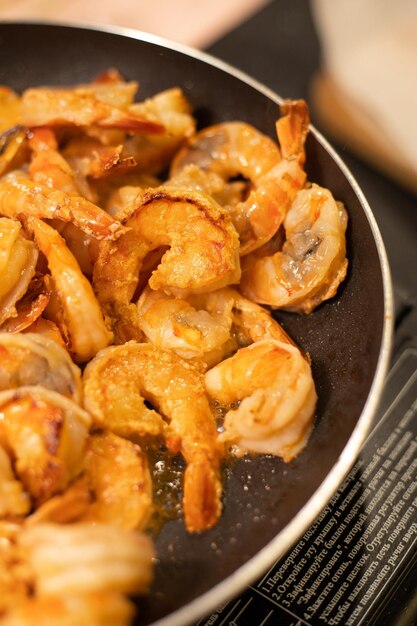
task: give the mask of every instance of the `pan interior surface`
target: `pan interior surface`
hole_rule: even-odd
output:
[[[330,189],[336,198],[344,202],[349,215],[347,239],[349,266],[347,278],[334,299],[325,303],[309,316],[286,313],[277,314],[278,320],[301,347],[310,354],[319,399],[315,427],[307,447],[290,465],[269,456],[240,459],[225,469],[224,481],[225,491],[223,515],[215,528],[198,536],[187,535],[180,520],[165,524],[156,540],[158,558],[155,583],[151,595],[139,602],[138,624],[144,626],[174,613],[223,581],[251,559],[284,529],[315,493],[339,458],[356,426],[368,399],[378,366],[384,337],[385,311],[384,277],[374,233],[354,186],[313,132],[307,141],[307,168],[309,179]],[[139,80],[141,99],[174,85],[182,87],[190,101],[201,125],[235,119],[247,121],[272,137],[279,111],[277,102],[238,77],[200,59],[149,41],[96,30],[36,24],[0,24],[0,46],[3,62],[0,72],[0,83],[9,85],[20,91],[32,85],[67,85],[87,81],[110,67],[116,67],[126,78]],[[288,546],[283,543],[282,548],[270,558],[278,558]],[[185,619],[168,623],[184,626]]]

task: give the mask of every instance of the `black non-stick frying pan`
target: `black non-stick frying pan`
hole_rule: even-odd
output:
[[[180,520],[166,523],[156,540],[158,559],[154,586],[150,597],[139,603],[138,625],[156,623],[160,626],[184,626],[213,609],[259,576],[290,547],[323,508],[351,466],[370,427],[383,386],[389,360],[392,320],[392,293],[385,251],[373,216],[355,181],[329,145],[312,129],[307,142],[307,170],[310,179],[332,190],[336,198],[344,202],[349,213],[348,242],[349,269],[347,278],[334,299],[325,303],[309,316],[284,313],[276,315],[287,331],[312,358],[314,376],[319,397],[316,424],[307,448],[289,466],[276,458],[267,456],[237,461],[225,473],[224,513],[215,528],[199,536],[189,536]],[[279,98],[267,89],[235,70],[205,55],[132,31],[114,31],[54,25],[0,23],[0,82],[21,90],[32,85],[67,85],[88,80],[110,67],[116,67],[126,78],[139,80],[141,99],[173,85],[181,85],[190,100],[201,125],[232,119],[245,120],[273,137]]]

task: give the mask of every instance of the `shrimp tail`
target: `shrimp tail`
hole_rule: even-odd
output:
[[[200,532],[208,529],[214,526],[217,522],[221,513],[221,491],[222,491],[218,469],[210,461],[206,454],[199,452],[187,466],[184,476],[184,488],[183,505],[186,529],[190,532]]]
[[[304,146],[309,129],[309,113],[307,105],[304,100],[286,100],[281,106],[281,110],[282,116],[276,121],[276,130],[283,158],[288,160],[297,159],[301,167],[305,161],[305,153]]]

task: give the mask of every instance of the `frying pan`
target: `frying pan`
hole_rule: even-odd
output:
[[[187,535],[181,520],[166,523],[156,538],[157,561],[154,587],[149,597],[139,601],[138,625],[185,626],[212,610],[244,588],[282,556],[315,518],[339,485],[356,458],[374,417],[388,367],[391,344],[393,310],[390,277],[385,251],[375,220],[357,184],[340,159],[319,133],[312,129],[307,142],[307,171],[309,179],[331,189],[336,198],[344,202],[349,214],[347,241],[349,264],[348,276],[334,299],[323,304],[310,317],[280,312],[277,317],[289,334],[311,355],[318,396],[316,424],[307,447],[290,465],[270,456],[241,459],[226,468],[224,478],[224,510],[221,520],[214,529],[197,536]],[[66,85],[86,81],[110,67],[118,68],[125,77],[139,80],[141,99],[173,85],[181,86],[190,100],[200,125],[234,119],[245,120],[273,137],[280,98],[263,86],[234,69],[208,56],[136,31],[31,23],[2,23],[0,27],[0,82],[21,90],[31,85]]]

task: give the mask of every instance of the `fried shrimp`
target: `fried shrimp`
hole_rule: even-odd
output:
[[[77,186],[75,176],[71,168],[68,163],[58,150],[58,144],[55,135],[51,129],[45,128],[33,129],[29,137],[28,143],[32,153],[28,169],[31,179],[35,182],[50,188],[55,188],[68,194],[81,195]]]
[[[36,272],[28,286],[26,293],[16,302],[15,309],[15,315],[4,321],[0,326],[0,332],[18,333],[26,330],[39,319],[46,308],[49,302],[51,294],[51,285],[49,275],[43,275]]]
[[[21,482],[17,480],[14,474],[10,458],[2,446],[0,446],[0,519],[26,515],[30,511],[31,505],[29,496],[25,491]]]
[[[97,521],[110,524],[126,530],[133,529],[141,530],[145,528],[152,512],[152,483],[146,457],[138,445],[111,433],[98,433],[90,436],[88,440],[85,460],[86,476],[89,491],[93,494],[94,500],[81,518],[86,521]]]
[[[35,273],[36,264],[38,259],[38,252],[35,245],[29,240],[23,236],[21,226],[18,221],[7,218],[0,218],[0,325],[6,320],[17,315],[16,308],[16,303],[26,292]]]
[[[21,100],[18,94],[12,89],[6,86],[0,85],[0,132],[2,133],[20,124],[21,120]]]
[[[10,169],[13,169],[13,165],[17,165],[16,160],[20,158],[27,144],[26,140],[28,134],[28,130],[21,126],[15,126],[8,129],[0,135],[0,175],[2,175]],[[0,115],[1,113],[1,102],[0,104]],[[0,101],[1,99],[1,92],[0,94]]]
[[[239,401],[239,408],[228,411],[224,421],[224,430],[220,437],[221,441],[232,447],[232,451],[239,456],[250,452],[278,455],[286,462],[291,461],[302,449],[306,444],[312,425],[317,396],[309,364],[296,347],[273,339],[264,339],[240,350],[232,357],[222,362],[207,372],[205,378],[206,387],[209,395],[224,405]]]
[[[35,594],[40,597],[95,593],[116,592],[126,594],[140,594],[148,590],[152,577],[152,560],[154,553],[151,541],[148,537],[138,532],[123,530],[107,524],[85,522],[69,525],[47,524],[39,524],[24,528],[18,535],[18,543],[26,553],[34,574]]]
[[[238,236],[228,216],[209,196],[193,191],[160,187],[146,191],[137,203],[118,218],[129,230],[114,243],[101,242],[98,259],[94,267],[93,282],[98,299],[106,315],[110,317],[117,341],[121,342],[131,339],[141,340],[142,335],[139,325],[137,308],[132,302],[138,283],[142,264],[147,253],[163,246],[170,246],[149,281],[150,288],[157,290],[161,289],[166,293],[180,296],[192,293],[210,292],[229,284],[238,282],[240,277],[239,247]]]
[[[58,326],[74,359],[79,362],[85,362],[112,341],[112,335],[107,328],[104,321],[102,312],[95,296],[91,285],[82,273],[76,260],[57,231],[43,221],[31,217],[25,219],[26,228],[33,234],[36,245],[46,257],[54,286],[55,302],[54,308],[49,307],[49,312]]]
[[[31,597],[17,605],[11,603],[10,610],[1,620],[1,626],[53,626],[57,623],[61,626],[77,626],[81,625],[96,626],[131,626],[135,610],[134,605],[121,594],[109,591],[105,593],[92,593],[66,594],[61,597],[53,596]]]
[[[256,258],[246,257],[241,283],[241,290],[248,297],[260,303],[297,312],[310,313],[323,301],[334,296],[339,285],[345,277],[347,269],[345,230],[347,225],[347,214],[342,204],[335,201],[330,191],[315,184],[310,188],[299,192],[284,222],[286,237],[282,250],[271,256]]]
[[[4,614],[10,610],[13,610],[25,602],[29,595],[32,582],[32,574],[24,559],[21,548],[17,544],[17,538],[21,528],[21,523],[6,520],[0,520],[0,624],[4,622]]]
[[[33,181],[24,171],[16,170],[5,175],[0,181],[0,215],[11,218],[16,218],[21,215],[49,219],[56,219],[66,222],[71,222],[88,235],[97,239],[116,239],[124,230],[119,223],[104,211],[81,196],[71,195],[59,189]]]
[[[130,111],[150,121],[161,123],[164,127],[164,132],[159,134],[152,134],[136,135],[128,138],[124,145],[123,154],[134,158],[137,163],[136,170],[156,174],[168,166],[173,156],[186,139],[192,136],[195,131],[196,122],[191,112],[191,108],[182,90],[178,88],[173,88],[161,92],[152,97],[131,106]]]
[[[204,170],[222,175],[227,180],[240,174],[250,180],[253,186],[247,198],[231,207],[231,216],[240,238],[240,254],[245,255],[261,246],[273,236],[281,224],[290,205],[296,194],[305,184],[306,176],[302,168],[305,159],[304,144],[308,132],[309,116],[307,107],[304,101],[288,101],[283,105],[284,121],[277,121],[277,132],[282,152],[282,159],[279,149],[273,141],[249,125],[241,122],[227,122],[204,129],[192,139],[189,146],[180,151],[173,161],[171,174],[175,175],[186,165],[195,164]]]
[[[196,367],[171,352],[165,352],[149,344],[139,344],[133,341],[121,346],[111,347],[99,353],[87,366],[84,375],[84,403],[98,425],[106,427],[123,436],[164,435],[168,446],[174,452],[181,452],[187,464],[184,477],[184,490],[183,505],[186,527],[191,532],[202,531],[214,525],[220,516],[221,506],[220,500],[221,490],[219,467],[221,448],[218,444],[216,427],[204,389],[202,374]],[[151,402],[156,411],[146,407],[145,401]]]
[[[16,474],[35,503],[39,504],[65,488],[72,479],[80,472],[88,430],[91,422],[90,416],[74,402],[56,392],[40,387],[26,387],[0,392],[0,443],[13,460]]]
[[[0,390],[16,388],[23,386],[34,386],[38,385],[58,392],[68,397],[78,404],[82,403],[82,394],[81,371],[73,362],[66,349],[59,345],[53,340],[35,333],[16,334],[0,333]]]
[[[271,338],[286,342],[293,343],[279,324],[267,310],[242,296],[237,290],[227,287],[208,294],[192,295],[185,299],[175,299],[159,291],[153,291],[147,287],[137,302],[141,329],[150,342],[165,350],[173,350],[181,357],[199,362],[204,368],[211,367],[243,346],[265,338]]]
[[[90,84],[73,88],[34,88],[28,89],[22,94],[21,105],[22,124],[32,128],[43,126],[58,127],[87,127],[93,125],[106,129],[117,129],[134,133],[162,133],[164,129],[163,125],[157,122],[149,121],[141,116],[129,111],[128,107],[116,106],[124,103],[118,102],[114,106],[111,101],[115,98],[116,90],[114,86],[107,86]],[[121,97],[119,92],[116,97]]]
[[[186,359],[194,359],[203,361],[212,366],[221,359],[226,352],[232,352],[235,344],[231,336],[232,318],[230,308],[215,306],[218,299],[218,292],[194,297],[201,303],[201,308],[196,308],[191,304],[192,296],[187,300],[174,298],[161,291],[154,291],[146,286],[137,303],[140,328],[151,343],[165,350],[173,350],[180,356]]]
[[[191,300],[195,306],[203,306],[212,313],[216,312],[223,315],[231,316],[232,326],[232,330],[236,336],[238,348],[261,339],[271,338],[282,342],[294,344],[291,339],[277,321],[271,315],[269,311],[244,297],[235,289],[228,287],[211,294],[200,296],[194,296]]]

